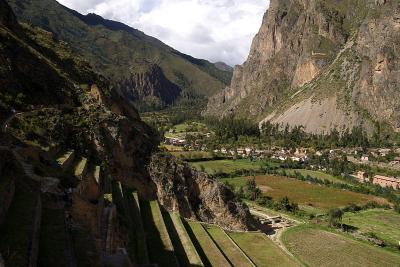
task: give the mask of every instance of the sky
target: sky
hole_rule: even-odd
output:
[[[122,22],[160,40],[179,51],[195,57],[209,60],[213,62],[222,61],[232,66],[243,63],[247,58],[253,37],[258,31],[261,25],[263,15],[269,4],[269,0],[57,0],[62,4],[83,14],[95,13],[106,18]]]

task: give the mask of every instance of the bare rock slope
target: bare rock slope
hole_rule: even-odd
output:
[[[211,98],[208,104],[207,114],[227,116],[232,113],[240,117],[249,116],[259,122],[269,120],[273,122],[294,125],[302,125],[310,132],[326,132],[335,127],[339,129],[351,128],[360,125],[369,130],[376,121],[386,123],[396,130],[400,127],[400,89],[399,61],[400,55],[400,3],[396,0],[371,1],[367,0],[352,1],[314,0],[309,1],[299,0],[272,0],[269,9],[266,13],[260,30],[254,39],[248,59],[243,65],[235,68],[231,85],[222,92]]]

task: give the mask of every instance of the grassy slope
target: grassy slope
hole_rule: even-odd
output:
[[[302,205],[311,206],[314,208],[325,210],[332,208],[345,206],[352,203],[359,204],[365,204],[370,201],[376,201],[382,203],[388,203],[384,199],[369,195],[365,195],[348,191],[331,188],[320,185],[310,184],[306,182],[284,177],[270,176],[256,176],[256,182],[265,195],[271,196],[273,199],[278,200],[283,197],[288,196],[290,200]],[[235,186],[244,186],[246,182],[249,178],[243,177],[233,178],[221,179],[222,182],[226,181]]]
[[[229,262],[228,262],[224,256],[207,233],[201,224],[196,222],[187,222],[188,227],[192,240],[197,248],[199,253],[203,257],[203,261],[206,266],[230,266]]]
[[[254,261],[257,266],[298,266],[295,262],[270,240],[266,238],[265,234],[257,233],[229,233],[230,236],[249,257]]]
[[[151,261],[156,263],[160,266],[176,266],[177,264],[173,246],[172,245],[168,232],[164,223],[162,215],[157,201],[141,201],[140,204],[143,219],[147,240],[149,256]]]
[[[366,233],[371,232],[375,233],[378,237],[382,239],[387,243],[396,246],[400,240],[400,214],[396,213],[392,210],[372,209],[374,210],[370,210],[353,213],[346,213],[343,219],[343,223],[357,227],[360,232]]]
[[[101,25],[92,26],[85,23],[75,15],[53,0],[21,2],[16,0],[10,0],[9,2],[20,19],[31,22],[33,25],[37,25],[56,33],[60,39],[69,43],[76,51],[84,56],[95,68],[99,72],[110,77],[120,77],[126,75],[133,64],[137,69],[146,62],[153,62],[160,65],[168,79],[189,91],[206,96],[211,95],[224,88],[224,83],[214,77],[216,72],[207,71],[210,68],[204,68],[194,64],[178,54],[172,52],[171,48],[164,45],[150,40],[151,38],[130,33],[126,31],[119,31],[111,30]],[[220,79],[225,80],[222,76]]]
[[[203,266],[203,264],[183,224],[179,214],[173,213],[163,212],[164,221],[166,225],[178,259],[181,266]]]
[[[224,231],[224,230],[216,226],[205,225],[204,227],[214,241],[228,259],[232,264],[234,266],[252,266],[252,265],[246,258],[243,254],[243,252],[239,250],[229,238],[225,232]]]
[[[315,229],[309,226],[299,226],[288,230],[283,234],[282,239],[288,249],[305,264],[309,266],[349,266],[350,262],[352,266],[399,266],[400,260],[400,255],[389,252],[377,247],[371,246],[340,235],[319,229]]]

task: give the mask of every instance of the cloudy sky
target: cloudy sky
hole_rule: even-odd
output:
[[[214,62],[223,61],[231,65],[240,64],[247,58],[252,39],[260,27],[263,15],[269,4],[269,0],[57,0],[62,4],[84,14],[95,13],[109,19],[120,21],[159,39],[178,50],[199,58],[204,58]]]

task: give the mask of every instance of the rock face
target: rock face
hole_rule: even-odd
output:
[[[124,93],[126,97],[130,97],[134,101],[145,101],[151,98],[159,99],[166,104],[172,104],[180,96],[181,90],[178,86],[169,81],[165,76],[162,70],[158,65],[154,64],[150,64],[142,67],[141,70],[132,73],[131,77],[123,82],[119,85],[120,89]]]
[[[225,116],[232,113],[240,117],[250,117],[258,121],[270,120],[274,122],[295,125],[303,123],[308,132],[325,132],[335,127],[339,129],[350,128],[356,124],[368,128],[374,120],[387,122],[394,128],[398,128],[400,124],[399,102],[393,101],[400,96],[399,85],[399,66],[400,10],[398,1],[360,1],[356,2],[348,0],[334,1],[272,0],[269,8],[264,17],[261,29],[254,39],[248,59],[242,66],[236,66],[231,84],[221,93],[211,98],[208,105],[207,114]],[[302,114],[313,114],[317,117],[325,113],[343,114],[353,119],[347,121],[326,115],[321,125],[311,124],[313,119],[297,121],[296,114],[298,108],[303,109]],[[326,101],[332,103],[327,109],[316,108],[319,113],[315,114],[315,106],[306,103],[322,103]]]
[[[183,216],[187,218],[197,219],[205,222],[217,224],[227,229],[234,230],[250,230],[256,226],[255,222],[246,206],[235,198],[234,194],[226,187],[209,178],[205,173],[198,172],[191,168],[186,164],[180,163],[170,155],[156,154],[152,158],[149,168],[150,175],[157,188],[157,195],[160,202],[165,208],[179,213]]]

